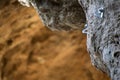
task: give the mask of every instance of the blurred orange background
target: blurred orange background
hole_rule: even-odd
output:
[[[86,43],[86,35],[82,34],[81,31],[59,32],[53,32],[44,26],[40,20],[39,16],[36,12],[32,7],[28,8],[23,6],[19,4],[17,0],[0,0],[0,62],[0,70],[1,80],[109,80],[109,79],[106,74],[103,73],[91,65],[91,63],[89,55],[87,52]]]

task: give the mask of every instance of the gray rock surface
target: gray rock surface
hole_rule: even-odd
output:
[[[33,6],[35,7],[39,14],[43,22],[46,26],[52,30],[65,30],[65,31],[77,29],[81,29],[81,24],[82,26],[84,22],[85,24],[85,16],[83,10],[79,4],[77,0],[70,0],[72,1],[66,0],[33,0],[32,3]]]
[[[88,51],[90,54],[91,59],[93,64],[94,65],[99,69],[106,73],[110,76],[112,80],[120,80],[120,0],[35,0],[31,1],[31,3],[36,9],[41,17],[41,18],[46,26],[53,30],[67,30],[80,29],[82,23],[87,23],[87,27],[88,26],[85,30],[87,34],[87,45]],[[84,13],[85,11],[85,15]],[[86,18],[85,16],[86,14]]]
[[[96,0],[98,1],[92,0],[79,0],[79,2],[83,7],[84,11],[85,9],[88,26],[87,43],[88,50],[90,54],[93,65],[97,66],[96,67],[104,72],[105,72],[110,76],[112,80],[120,80],[120,0]]]

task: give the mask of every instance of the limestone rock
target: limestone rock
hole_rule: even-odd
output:
[[[81,29],[81,27],[83,24],[84,22],[85,24],[85,16],[83,11],[77,0],[70,0],[72,1],[66,0],[33,0],[31,3],[36,9],[40,16],[42,20],[45,25],[46,26],[52,30],[64,30],[69,31],[67,30]]]

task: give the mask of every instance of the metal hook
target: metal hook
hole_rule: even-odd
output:
[[[88,24],[85,24],[84,29],[83,28],[82,33],[87,34],[88,33],[88,29],[86,28],[88,28]]]
[[[100,8],[95,12],[95,16],[100,17],[98,18],[103,18],[104,12],[104,8],[102,8],[104,7]]]

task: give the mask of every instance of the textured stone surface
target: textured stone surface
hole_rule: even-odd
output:
[[[96,0],[98,1],[92,0],[79,0],[79,2],[83,7],[86,13],[87,22],[88,26],[87,39],[87,44],[88,50],[90,54],[92,62],[96,67],[104,72],[108,73],[112,80],[120,80],[120,1],[118,0]],[[99,10],[102,9],[101,11]]]
[[[120,62],[119,64],[120,58],[120,7],[120,1],[118,0],[76,0],[70,0],[72,1],[66,0],[34,0],[31,2],[34,7],[35,7],[42,19],[45,25],[49,27],[50,29],[55,30],[63,30],[80,29],[80,24],[86,22],[88,26],[87,27],[85,30],[87,34],[87,47],[90,54],[93,65],[97,66],[96,67],[104,72],[105,72],[114,80],[120,80]],[[79,16],[84,15],[84,13],[85,11],[87,21],[86,19],[85,21],[85,16],[81,17]],[[83,8],[83,10],[81,9]],[[82,5],[82,8],[81,7]],[[83,11],[84,10],[84,12]]]
[[[109,80],[106,75],[101,72],[97,70],[92,66],[90,61],[89,54],[87,54],[86,47],[86,36],[81,33],[81,31],[63,32],[54,32],[44,27],[38,16],[33,8],[29,8],[21,6],[16,0],[9,0],[8,1],[9,2],[4,2],[5,4],[6,5],[1,6],[1,0],[0,1],[0,5],[2,8],[0,10],[0,73],[2,73],[0,76],[1,80]],[[7,1],[7,0],[2,0],[5,1]]]
[[[81,29],[81,24],[82,26],[84,22],[85,24],[85,16],[83,11],[81,7],[78,2],[78,0],[70,0],[72,1],[66,0],[34,0],[31,2],[34,7],[35,7],[39,14],[44,24],[52,30],[64,30],[69,31],[67,30]]]

